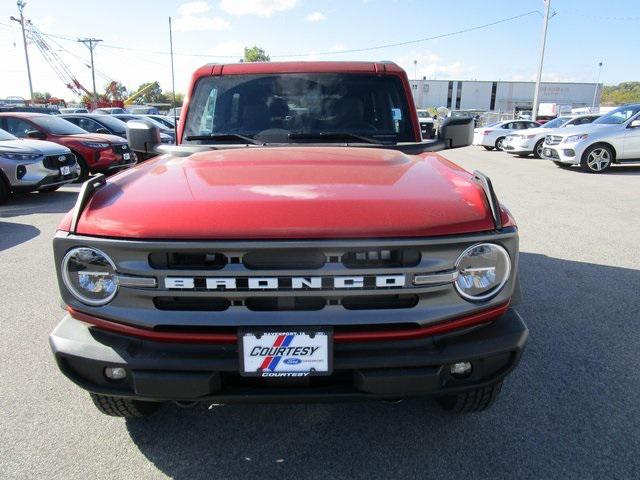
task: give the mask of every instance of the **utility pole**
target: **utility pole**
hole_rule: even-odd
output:
[[[595,111],[596,106],[597,96],[599,88],[599,85],[603,62],[599,62],[598,65],[598,72],[597,79],[594,92],[593,104],[592,105],[592,110]]]
[[[28,52],[27,43],[25,31],[25,21],[23,13],[23,10],[27,3],[22,0],[17,0],[17,6],[19,10],[20,15],[19,19],[12,16],[9,18],[13,21],[20,23],[22,31],[23,42],[27,69],[31,102],[32,106],[34,103],[34,96],[33,91],[32,82]]]
[[[97,95],[95,77],[94,61],[94,57],[93,53],[96,45],[103,40],[99,39],[93,38],[85,38],[83,39],[78,39],[78,42],[85,44],[88,48],[90,52],[91,68],[92,73],[93,95],[92,108],[95,109],[97,105]]]
[[[540,86],[545,50],[547,30],[551,0],[543,0],[545,7],[541,42],[540,49],[539,62],[534,97],[532,111],[532,120],[535,121],[537,117],[540,95]]]

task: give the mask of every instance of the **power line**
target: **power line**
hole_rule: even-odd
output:
[[[334,50],[317,52],[278,54],[269,55],[273,58],[297,58],[309,56],[309,55],[318,56],[341,55],[351,53],[355,53],[378,50],[421,43],[433,40],[445,38],[483,29],[509,22],[534,14],[541,14],[537,9],[524,13],[487,23],[455,31],[428,37],[399,42],[384,44],[375,46],[336,51]],[[128,51],[135,51],[148,54],[169,55],[171,54],[167,51],[139,49],[104,43],[100,47]],[[231,58],[236,59],[238,55],[217,55],[193,53],[182,53],[174,52],[175,56],[210,58]],[[72,38],[59,35],[42,33],[44,35],[63,40],[76,42],[77,40]]]

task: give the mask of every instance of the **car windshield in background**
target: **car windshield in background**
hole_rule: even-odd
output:
[[[395,77],[356,74],[314,73],[308,74],[249,75],[231,75],[204,79],[199,82],[192,98],[184,133],[185,141],[212,142],[228,142],[232,135],[257,139],[261,141],[282,143],[302,141],[359,142],[373,139],[377,142],[413,142],[411,119],[401,80]],[[352,135],[361,139],[346,138]]]
[[[56,116],[47,115],[43,116],[31,117],[30,120],[34,123],[48,132],[55,135],[66,135],[85,134],[87,132],[70,122]]]
[[[115,132],[122,133],[126,132],[126,123],[119,119],[111,116],[101,115],[99,118],[99,122],[103,124],[108,127],[111,131]]]
[[[162,130],[166,130],[169,128],[162,123],[150,117],[143,115],[118,115],[117,119],[124,121],[122,122],[137,121],[146,121],[156,127]]]
[[[597,119],[592,122],[594,124],[622,124],[635,115],[640,111],[640,105],[635,105],[631,106],[627,106],[621,107],[612,111],[605,115]]]
[[[11,134],[5,131],[0,129],[0,141],[17,140],[18,138]]]
[[[559,117],[546,123],[542,125],[542,128],[556,128],[560,127],[565,123],[571,119],[571,117]]]

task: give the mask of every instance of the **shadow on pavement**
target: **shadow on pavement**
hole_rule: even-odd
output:
[[[410,400],[394,405],[379,403],[277,405],[236,405],[182,409],[170,406],[149,418],[126,421],[128,432],[142,453],[163,473],[177,479],[214,478],[393,478],[632,478],[640,467],[637,406],[640,399],[640,379],[636,367],[640,341],[637,316],[640,311],[640,271],[571,261],[523,252],[520,263],[523,303],[517,306],[532,333],[520,367],[508,378],[496,405],[485,413],[461,416],[442,413],[430,400]]]
[[[0,221],[0,251],[6,250],[11,248],[36,237],[40,234],[40,230],[34,226]]]
[[[11,195],[7,201],[0,206],[0,218],[9,218],[19,216],[24,216],[33,214],[54,213],[65,213],[72,208],[76,200],[78,191],[66,190],[47,193],[35,193],[17,194]]]

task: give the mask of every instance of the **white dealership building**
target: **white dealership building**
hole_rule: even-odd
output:
[[[511,113],[518,107],[522,109],[531,108],[534,96],[535,82],[501,81],[434,80],[410,80],[414,98],[417,108],[439,107],[444,106],[451,110],[478,110]],[[592,83],[542,82],[541,89],[540,102],[544,102],[571,105],[575,107],[589,107],[593,105],[595,96],[595,106],[600,105],[601,84]]]

